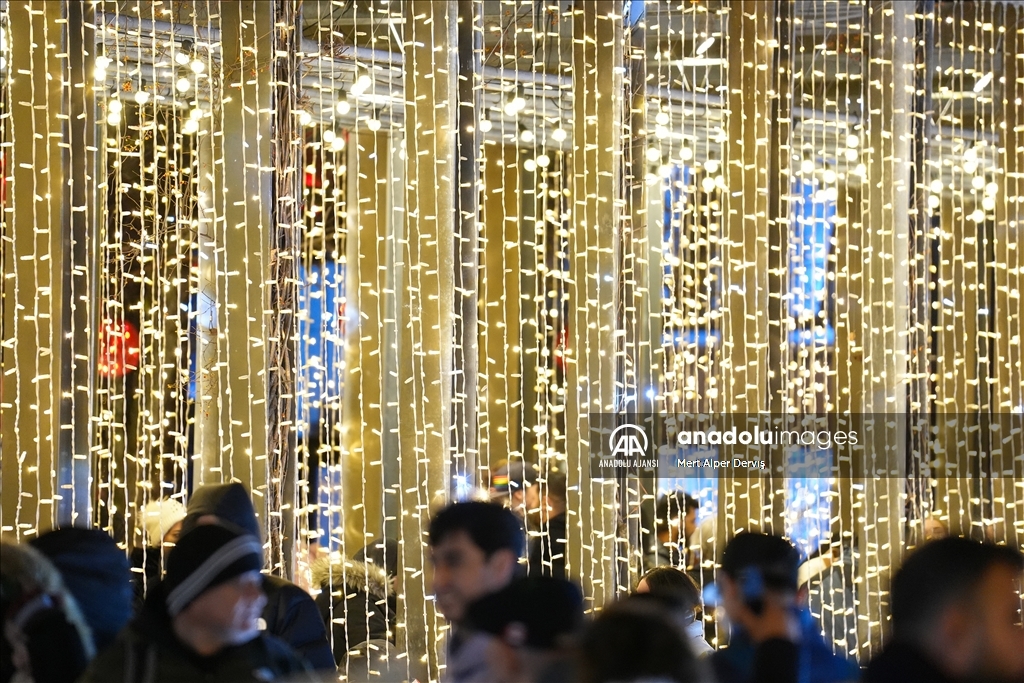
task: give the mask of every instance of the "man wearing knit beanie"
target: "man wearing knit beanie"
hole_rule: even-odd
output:
[[[183,535],[169,554],[164,581],[149,591],[142,612],[118,637],[114,644],[95,659],[81,681],[90,682],[136,681],[270,681],[285,677],[291,680],[312,680],[299,656],[287,646],[258,628],[258,621],[266,601],[261,570],[263,563],[261,543],[252,536],[217,524],[205,524]]]
[[[335,672],[335,662],[327,632],[327,628],[312,597],[300,587],[280,577],[268,575],[264,577],[264,589],[267,599],[262,615],[267,632],[289,645],[310,663],[316,671]],[[223,525],[259,539],[261,531],[250,493],[241,483],[234,483],[203,485],[194,491],[188,502],[187,514],[182,524],[182,534],[188,534],[190,530],[211,522]]]

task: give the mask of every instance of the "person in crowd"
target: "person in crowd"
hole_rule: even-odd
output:
[[[91,632],[96,651],[100,651],[112,643],[118,633],[132,617],[132,573],[125,553],[107,533],[101,530],[69,527],[47,532],[32,540],[29,544],[49,559],[60,573],[65,585],[73,596]]]
[[[388,577],[384,570],[370,563],[325,557],[317,561],[312,568],[313,582],[321,591],[315,601],[324,624],[332,631],[334,660],[339,667],[344,666],[349,652],[358,645],[373,640],[394,641],[395,614],[388,605],[392,592]]]
[[[262,545],[254,536],[217,524],[204,524],[184,533],[169,554],[164,580],[147,593],[143,610],[122,632],[112,646],[97,656],[81,679],[82,683],[202,681],[231,681],[314,680],[302,658],[285,644],[259,628],[259,618],[266,602],[261,571],[263,564]]]
[[[66,586],[58,569],[38,550],[28,545],[0,543],[0,616],[3,628],[0,640],[0,683],[72,683],[79,678],[95,653],[95,647],[89,627],[74,597]]]
[[[836,683],[859,680],[859,671],[853,663],[834,654],[831,647],[819,636],[819,628],[807,610],[800,607],[797,582],[800,555],[790,543],[779,537],[758,533],[743,532],[734,537],[724,548],[718,582],[722,603],[732,628],[728,648],[716,651],[711,657],[719,683],[772,681],[818,683]]]
[[[442,615],[457,627],[462,621],[469,604],[483,596],[505,587],[513,578],[522,546],[522,539],[515,517],[508,509],[492,503],[472,501],[451,504],[442,509],[431,521],[429,531],[435,602]]]
[[[657,503],[655,524],[656,542],[644,558],[644,568],[648,569],[659,566],[684,566],[685,543],[696,529],[696,518],[699,505],[696,499],[680,491],[676,491],[662,497]]]
[[[567,491],[567,481],[564,473],[552,472],[530,489],[534,495],[529,500],[531,512],[536,509],[536,525],[531,524],[531,528],[539,528],[542,532],[531,539],[528,560],[528,576],[550,576],[566,579],[567,526],[566,513]]]
[[[136,608],[141,608],[148,587],[158,582],[162,575],[165,556],[177,541],[180,535],[182,523],[186,515],[186,507],[179,501],[172,498],[152,500],[141,509],[141,520],[144,533],[144,546],[134,549],[131,554],[131,562],[134,569],[132,577]]]
[[[1019,591],[1024,570],[1024,558],[1015,549],[949,536],[926,543],[911,553],[894,577],[891,588],[892,639],[883,652],[869,664],[864,680],[870,683],[925,681],[932,682],[976,681],[1024,681],[1024,628],[1021,624]]]
[[[948,528],[944,522],[930,515],[923,520],[922,525],[923,537],[925,542],[947,538],[949,534]]]
[[[491,477],[491,483],[489,491],[491,501],[501,504],[510,509],[517,516],[525,540],[528,538],[527,516],[528,511],[527,500],[527,492],[531,490],[537,481],[538,473],[536,466],[521,460],[509,462],[495,470]],[[524,540],[524,551],[528,545]]]
[[[714,650],[704,638],[704,625],[698,617],[702,606],[701,592],[695,581],[682,570],[671,566],[660,566],[651,570],[641,578],[636,587],[636,594],[650,594],[664,601],[676,618],[687,638],[689,644],[695,654],[700,657],[710,654]]]
[[[484,596],[502,589],[510,583],[516,574],[518,559],[522,553],[523,539],[514,513],[498,504],[473,501],[451,504],[441,509],[431,520],[428,534],[433,571],[432,586],[436,608],[451,623],[452,633],[449,643],[449,667],[455,670],[466,667],[459,659],[474,656],[474,650],[462,648],[466,638],[462,625],[469,605]]]
[[[468,633],[463,649],[475,656],[463,656],[454,661],[448,678],[455,683],[536,683],[573,680],[570,640],[583,623],[583,596],[579,588],[569,581],[543,576],[516,579],[503,589],[480,598],[469,607],[464,623]]]
[[[605,608],[584,632],[578,650],[578,666],[581,683],[628,683],[644,681],[657,681],[661,683],[703,683],[709,679],[703,666],[687,643],[687,639],[676,620],[662,602],[652,596],[640,594],[628,597]]]
[[[293,648],[317,670],[334,671],[336,667],[327,632],[316,603],[306,591],[281,577],[266,575],[263,586],[266,597],[262,618],[267,631]],[[220,523],[261,540],[260,526],[249,493],[242,484],[236,482],[227,484],[206,485],[196,489],[189,501],[186,516],[182,523],[182,535],[205,523]]]
[[[397,614],[397,594],[401,591],[403,578],[399,569],[399,546],[397,542],[391,539],[378,538],[357,552],[352,558],[357,562],[364,562],[384,570],[388,583],[388,606],[393,614]]]

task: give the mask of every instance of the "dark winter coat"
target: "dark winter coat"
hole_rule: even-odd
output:
[[[316,605],[308,593],[291,582],[276,576],[266,576],[264,585],[267,601],[262,617],[266,624],[266,631],[298,652],[317,670],[335,671],[336,669],[326,629]],[[187,514],[182,526],[183,534],[194,528],[199,518],[209,514],[258,538],[262,538],[261,531],[249,493],[240,483],[201,486],[188,501]]]
[[[864,683],[954,683],[954,679],[944,674],[918,650],[912,646],[901,642],[893,642],[880,654],[869,663],[863,678]]]
[[[171,620],[166,610],[162,586],[156,585],[149,590],[142,612],[119,635],[114,644],[94,659],[79,683],[135,683],[142,680],[149,683],[210,682],[259,682],[286,679],[290,681],[312,681],[316,680],[301,657],[282,642],[264,632],[245,644],[228,647],[211,656],[200,656],[180,641],[174,633]]]
[[[340,665],[345,661],[346,653],[364,642],[374,640],[394,641],[395,614],[389,608],[388,599],[392,592],[387,575],[378,567],[353,560],[332,560],[324,558],[313,565],[313,582],[322,589],[316,601],[323,622],[330,625],[333,637],[333,649],[335,661]]]

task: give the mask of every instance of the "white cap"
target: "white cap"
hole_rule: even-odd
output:
[[[152,546],[161,546],[166,533],[176,524],[184,519],[186,515],[186,507],[176,499],[161,499],[149,502],[142,510],[141,519],[146,535],[146,542]]]

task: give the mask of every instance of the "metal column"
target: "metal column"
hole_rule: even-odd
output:
[[[60,464],[59,456],[62,368],[71,366],[64,357],[69,350],[63,338],[64,325],[65,261],[61,201],[65,194],[65,174],[62,162],[62,83],[52,75],[62,73],[64,44],[64,4],[31,0],[8,5],[11,30],[8,73],[11,110],[8,131],[6,200],[3,221],[3,261],[6,270],[2,285],[2,393],[0,397],[0,428],[2,432],[2,476],[7,494],[2,502],[2,529],[20,540],[52,525],[56,518],[54,485]]]
[[[867,170],[862,214],[860,308],[864,331],[864,375],[869,381],[859,401],[853,401],[853,412],[868,414],[872,419],[863,448],[853,451],[854,524],[859,553],[857,590],[860,657],[867,657],[878,647],[886,625],[889,572],[897,566],[903,544],[902,525],[905,483],[899,472],[905,468],[908,351],[909,291],[909,223],[914,66],[914,3],[887,1],[867,6],[868,41],[865,50],[862,94],[867,136],[863,155]]]
[[[568,482],[568,555],[566,565],[570,577],[581,581],[589,609],[599,608],[615,595],[614,539],[618,508],[615,480],[593,480],[589,474],[591,415],[617,412],[616,367],[619,338],[615,334],[620,232],[621,186],[623,35],[621,4],[610,0],[596,0],[577,4],[573,11],[573,117],[571,173],[572,218],[569,243],[570,343],[565,355],[567,368],[566,431]]]
[[[442,0],[404,2],[405,80],[406,86],[405,129],[405,239],[399,242],[395,261],[404,263],[404,281],[397,284],[403,296],[398,314],[398,419],[401,517],[400,564],[405,572],[403,594],[399,596],[398,647],[424,659],[410,662],[410,675],[421,671],[433,681],[439,676],[440,664],[437,635],[442,624],[426,594],[429,583],[421,575],[428,570],[425,540],[432,501],[445,499],[450,489],[450,432],[455,250],[454,236],[456,77],[454,59],[455,5]]]

